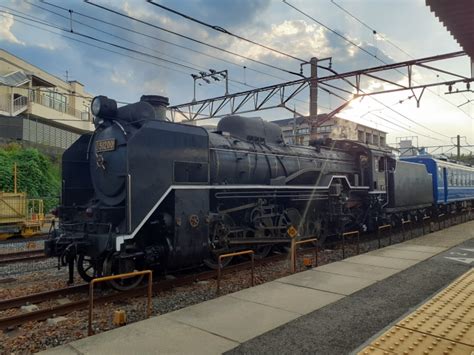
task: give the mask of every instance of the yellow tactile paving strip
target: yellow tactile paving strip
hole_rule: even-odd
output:
[[[400,321],[390,329],[373,341],[365,348],[358,353],[366,355],[391,354],[441,354],[445,355],[452,354],[463,354],[474,355],[474,269],[471,269],[456,280],[415,311]]]

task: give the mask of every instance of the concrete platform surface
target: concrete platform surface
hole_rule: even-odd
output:
[[[402,259],[415,260],[420,261],[425,260],[437,254],[437,252],[428,252],[420,251],[406,250],[398,248],[382,248],[384,249],[375,250],[365,254],[366,255],[371,255],[378,256],[395,258]]]
[[[274,281],[236,292],[230,296],[236,298],[270,306],[303,315],[323,307],[340,299],[344,296],[328,292],[287,284],[278,281]]]
[[[165,317],[154,317],[149,319],[132,324],[93,336],[76,341],[68,345],[59,347],[46,352],[47,354],[62,355],[75,355],[82,354],[99,355],[112,354],[116,355],[147,354],[220,354],[235,347],[238,343]]]
[[[347,276],[318,271],[316,269],[297,273],[280,279],[277,281],[289,284],[333,293],[343,295],[349,295],[374,283],[374,280],[364,279],[351,276]]]
[[[44,354],[203,354],[215,354],[229,351],[236,354],[289,353],[341,354],[350,352],[395,319],[466,270],[473,259],[466,250],[474,250],[474,226],[473,221],[427,235],[376,251],[282,278],[269,283],[221,297],[90,337],[44,352]],[[464,242],[461,246],[446,250]]]
[[[353,263],[348,261],[339,261],[318,267],[316,270],[334,274],[357,277],[370,280],[377,281],[384,279],[400,271],[396,269],[362,264]]]
[[[418,263],[420,261],[416,260],[403,259],[392,257],[381,256],[373,255],[364,254],[356,256],[345,259],[347,261],[353,263],[369,265],[382,267],[395,269],[399,270],[403,270]]]
[[[286,311],[265,305],[247,301],[229,296],[223,296],[213,300],[208,301],[166,314],[163,317],[178,321],[226,338],[240,342],[243,342],[272,329],[273,329],[298,317],[298,313]]]

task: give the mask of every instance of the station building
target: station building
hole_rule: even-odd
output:
[[[84,85],[77,81],[66,81],[52,75],[0,48],[0,142],[6,142],[17,141],[28,146],[33,146],[47,152],[59,153],[70,146],[82,133],[93,130],[92,116],[89,109],[92,96],[84,90]]]
[[[325,138],[340,139],[347,139],[356,141],[380,147],[386,147],[386,132],[367,126],[342,118],[334,116],[317,127],[311,138],[310,126],[307,117],[298,117],[273,121],[272,122],[278,124],[282,129],[285,142],[289,144],[308,145],[311,139],[321,139]],[[317,119],[325,119],[326,114],[320,114]]]

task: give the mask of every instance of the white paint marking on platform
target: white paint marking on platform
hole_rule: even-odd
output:
[[[462,258],[450,257],[446,257],[444,258],[448,259],[461,262],[467,264],[472,264],[474,262],[474,258]]]

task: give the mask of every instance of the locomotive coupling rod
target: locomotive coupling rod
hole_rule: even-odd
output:
[[[379,250],[381,247],[381,238],[380,234],[382,230],[389,229],[391,230],[392,226],[390,224],[386,224],[386,225],[379,226],[377,231],[378,245]],[[389,238],[389,245],[391,245],[391,233],[390,231]]]
[[[148,318],[151,314],[152,283],[152,270],[144,270],[142,271],[138,271],[127,273],[108,276],[93,279],[89,284],[89,304],[88,327],[88,336],[93,335],[92,324],[93,307],[94,295],[94,285],[98,283],[118,279],[122,279],[129,278],[142,275],[148,275],[147,292],[147,308],[146,317]]]
[[[342,233],[342,244],[343,260],[345,257],[345,237],[350,236],[357,236],[357,256],[360,252],[360,232],[358,231],[352,231],[348,232]]]
[[[291,243],[291,273],[295,273],[296,271],[296,262],[297,250],[297,246],[308,243],[313,242],[317,242],[318,240],[317,238],[303,239],[305,240],[296,241],[295,238],[292,238]],[[318,263],[318,247],[316,246],[317,247],[313,249],[314,253],[315,264],[317,267]]]
[[[218,295],[220,292],[220,284],[222,269],[222,260],[226,258],[235,256],[246,255],[250,254],[251,256],[251,286],[254,286],[255,283],[254,278],[254,256],[255,252],[252,250],[243,250],[245,251],[236,252],[225,254],[223,254],[219,255],[218,259],[217,278],[217,283],[216,294]]]

